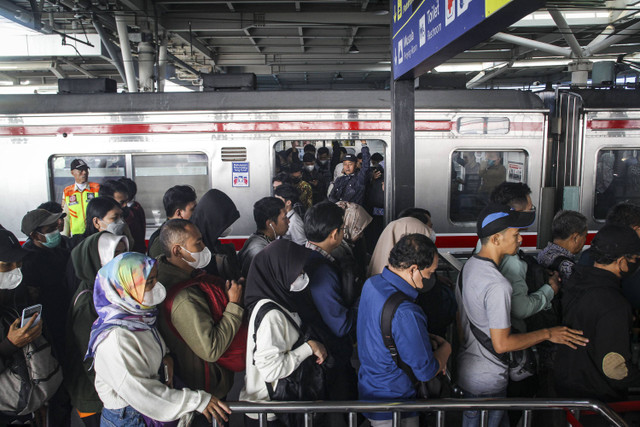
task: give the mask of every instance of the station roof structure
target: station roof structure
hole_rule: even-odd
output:
[[[123,84],[124,80],[106,48],[131,51],[133,63],[139,61],[140,42],[147,43],[157,57],[162,43],[166,43],[168,54],[167,79],[186,87],[198,89],[203,74],[255,73],[257,90],[352,89],[383,89],[389,87],[391,75],[390,26],[391,19],[389,0],[248,0],[244,1],[198,0],[0,0],[0,30],[4,45],[0,52],[0,85],[13,87],[55,85],[60,78],[91,77],[109,77]],[[640,73],[640,0],[549,0],[546,6],[420,77],[419,87],[456,88],[520,87],[549,83],[569,83],[575,70],[589,70],[598,63],[607,63],[617,78],[637,84]],[[128,36],[122,44],[116,20],[127,23]],[[22,31],[14,29],[18,22]]]

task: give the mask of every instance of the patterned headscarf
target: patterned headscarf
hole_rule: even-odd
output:
[[[146,281],[157,261],[139,253],[127,252],[117,256],[98,271],[94,287],[94,305],[99,317],[92,325],[88,349],[85,359],[94,357],[96,348],[107,336],[114,327],[122,327],[132,331],[152,330],[156,323],[157,310],[155,306],[149,307],[140,304],[144,297]]]

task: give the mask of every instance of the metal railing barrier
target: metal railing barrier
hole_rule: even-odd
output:
[[[590,411],[600,415],[614,427],[627,427],[627,423],[615,412],[605,404],[595,400],[545,399],[540,398],[528,399],[507,399],[437,399],[424,401],[375,403],[358,401],[281,402],[256,403],[250,402],[227,402],[233,413],[248,414],[259,414],[259,427],[267,427],[267,414],[274,413],[304,413],[304,427],[313,427],[313,413],[347,413],[349,427],[357,427],[357,413],[368,412],[392,412],[392,427],[401,427],[401,412],[434,412],[436,416],[436,426],[441,427],[445,426],[446,413],[450,411],[481,410],[480,425],[484,427],[488,426],[489,410],[523,411],[522,427],[531,427],[533,411],[550,410],[570,410],[578,416],[581,411]],[[213,426],[218,427],[217,421],[213,420]]]

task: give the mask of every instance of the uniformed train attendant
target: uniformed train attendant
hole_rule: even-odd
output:
[[[87,205],[90,200],[98,196],[100,186],[98,183],[88,182],[89,172],[89,167],[85,161],[81,159],[74,159],[71,163],[70,168],[71,174],[75,180],[74,184],[66,187],[63,193],[62,207],[67,214],[65,221],[65,225],[64,234],[69,236],[84,233],[85,229],[85,217]]]

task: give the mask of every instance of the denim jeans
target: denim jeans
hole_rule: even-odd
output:
[[[100,427],[147,427],[141,414],[130,406],[119,409],[111,409],[103,408],[100,423]]]
[[[499,411],[495,410],[488,412],[488,427],[509,427],[508,417],[506,416],[505,411]],[[462,427],[476,427],[480,426],[480,418],[481,410],[472,410],[470,411],[464,411],[463,416],[463,420]],[[506,397],[506,389],[503,393],[476,395],[464,391],[464,398],[502,398]]]

